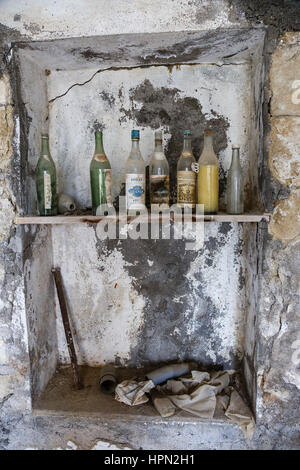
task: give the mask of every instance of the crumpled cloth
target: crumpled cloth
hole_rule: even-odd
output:
[[[210,374],[207,372],[193,371],[191,372],[192,378],[181,378],[176,380],[172,379],[167,381],[165,385],[159,387],[159,390],[166,394],[173,404],[179,408],[203,419],[212,419],[216,408],[216,395],[229,385],[230,377],[227,371],[213,372]]]
[[[216,408],[223,410],[224,414],[227,418],[240,425],[244,434],[247,438],[252,439],[255,426],[255,421],[249,408],[236,390],[230,384],[230,373],[227,371],[214,371],[210,373],[193,370],[190,377],[181,377],[177,379],[170,379],[163,385],[159,385],[155,386],[151,380],[146,381],[126,380],[117,385],[115,399],[131,406],[146,403],[149,399],[146,394],[155,388],[155,399],[152,400],[155,407],[162,417],[170,416],[175,413],[175,409],[178,408],[194,415],[200,418],[209,420],[213,419]],[[174,413],[172,409],[172,403],[174,406]]]
[[[230,402],[228,407],[225,411],[225,415],[234,422],[240,425],[245,436],[252,439],[255,428],[255,422],[251,412],[249,408],[237,391],[233,389],[230,396]]]
[[[116,386],[115,393],[115,399],[128,405],[133,406],[142,404],[148,402],[149,397],[145,394],[155,387],[154,383],[150,380],[138,382],[134,380],[125,380]]]

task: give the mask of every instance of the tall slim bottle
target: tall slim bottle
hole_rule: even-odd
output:
[[[145,206],[145,194],[146,190],[145,169],[145,163],[140,151],[139,146],[139,138],[140,140],[139,130],[132,130],[131,134],[132,146],[131,151],[125,165],[126,181],[126,208],[134,210],[142,210]]]
[[[38,205],[39,213],[42,216],[52,216],[57,215],[57,199],[56,176],[56,170],[55,165],[50,153],[49,144],[49,138],[48,134],[41,134],[41,153],[37,165],[35,173]]]
[[[205,130],[204,135],[204,147],[198,162],[198,181],[197,185],[198,191],[198,204],[204,204],[204,214],[215,214],[218,210],[219,182],[219,162],[213,148],[212,130]]]
[[[111,168],[110,163],[106,156],[103,146],[103,136],[101,131],[95,131],[95,151],[92,160],[90,164],[90,178],[92,202],[92,211],[93,215],[97,215],[97,208],[101,205],[107,204],[108,206],[112,206],[112,183]]]
[[[184,130],[184,137],[183,150],[177,164],[177,205],[184,208],[184,205],[194,208],[196,203],[196,175],[192,168],[196,161],[193,155],[191,141],[192,143],[192,132],[189,130]]]
[[[150,164],[150,200],[151,204],[169,204],[169,165],[165,155],[163,151],[162,144],[162,131],[155,131],[155,145],[154,152],[151,159]]]
[[[242,214],[244,211],[244,196],[243,177],[242,170],[240,162],[240,151],[238,146],[232,146],[232,159],[230,168],[228,173],[227,182],[227,213],[232,214]]]

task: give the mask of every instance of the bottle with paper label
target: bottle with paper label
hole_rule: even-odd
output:
[[[196,175],[192,168],[193,165],[196,161],[193,155],[191,141],[192,143],[192,132],[189,130],[184,130],[184,137],[183,150],[177,164],[177,206],[183,207],[186,205],[194,209],[196,202]]]
[[[92,211],[93,215],[97,215],[97,210],[102,205],[112,206],[112,184],[111,165],[104,151],[103,144],[103,136],[101,131],[95,131],[95,151],[90,166],[90,178],[92,202]]]
[[[52,216],[57,215],[57,199],[56,176],[56,170],[55,165],[50,153],[49,144],[49,138],[48,134],[42,134],[41,139],[41,153],[37,165],[35,173],[36,181],[37,197],[39,214],[42,216]]]
[[[145,163],[141,154],[139,147],[139,140],[140,138],[138,130],[132,130],[131,136],[132,142],[132,146],[130,154],[127,160],[125,168],[126,178],[126,204],[127,210],[143,210],[145,207],[145,193],[146,189],[145,170]]]
[[[169,165],[165,155],[163,151],[162,144],[162,131],[155,131],[155,145],[154,152],[151,159],[150,166],[150,198],[151,204],[169,204]]]

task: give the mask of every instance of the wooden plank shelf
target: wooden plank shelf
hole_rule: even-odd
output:
[[[22,216],[24,217],[16,216],[13,222],[18,225],[38,224],[55,225],[73,224],[82,223],[97,223],[104,219],[118,222],[129,223],[133,221],[136,217],[126,217],[125,215],[109,216],[76,215],[75,215],[60,215],[56,216]],[[238,215],[233,215],[225,213],[219,213],[211,215],[204,215],[204,222],[240,222],[245,223],[266,221],[268,223],[272,214],[266,213],[246,213]],[[203,220],[203,216],[193,215],[192,220],[195,222],[200,222]],[[150,222],[150,213],[149,216],[143,216],[142,222],[146,223]],[[170,220],[174,221],[174,217],[172,215]],[[159,220],[163,219],[160,215]],[[154,221],[155,216],[152,215]]]

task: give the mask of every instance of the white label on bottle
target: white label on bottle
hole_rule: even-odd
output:
[[[126,203],[127,209],[137,209],[141,208],[141,206],[145,205],[145,174],[126,174]]]
[[[112,206],[112,182],[111,169],[100,169],[98,170],[99,174],[98,176],[99,178],[99,196],[100,204],[107,204],[108,206]],[[103,193],[102,188],[103,184],[105,188],[105,194]]]
[[[49,173],[44,172],[44,201],[45,209],[51,209],[52,196],[51,185],[51,177]]]

